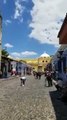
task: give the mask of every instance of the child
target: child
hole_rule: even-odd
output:
[[[21,87],[23,85],[24,87],[26,79],[26,78],[27,77],[23,76],[20,78],[21,82]]]

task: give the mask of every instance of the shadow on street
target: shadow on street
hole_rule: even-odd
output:
[[[56,117],[56,120],[67,120],[67,104],[58,99],[58,97],[61,95],[57,92],[59,91],[50,91],[49,93],[51,98],[52,104],[53,105]]]

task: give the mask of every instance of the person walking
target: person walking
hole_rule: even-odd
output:
[[[52,86],[52,75],[50,70],[49,72],[48,70],[47,75],[48,87]]]
[[[20,86],[23,86],[21,85],[25,86],[26,78],[25,74],[22,72],[21,71],[20,79],[21,83]]]
[[[47,69],[44,74],[45,80],[45,86],[47,86]]]
[[[23,86],[21,85],[25,86],[26,78],[27,77],[23,76],[21,78],[20,76],[21,84],[19,85]]]
[[[41,79],[41,72],[38,72],[38,79]]]

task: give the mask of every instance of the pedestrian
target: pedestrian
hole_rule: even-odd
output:
[[[25,74],[24,76],[23,74],[20,78],[21,84],[19,85],[23,86],[21,85],[25,86],[26,78]]]
[[[25,68],[23,74],[25,75]]]
[[[53,83],[58,91],[62,91],[63,86],[62,88],[63,83],[62,85],[62,80],[56,80],[58,81],[54,80],[53,79]]]
[[[25,86],[26,77],[24,76],[20,78],[21,82],[21,87],[22,85]]]
[[[46,70],[44,74],[45,80],[45,86],[47,86],[47,72]]]
[[[2,78],[2,71],[0,69],[0,78]]]
[[[33,74],[36,79],[36,71],[33,71]]]
[[[35,77],[37,80],[38,78],[38,72],[36,72]]]
[[[52,86],[52,75],[50,70],[49,72],[48,70],[47,75],[48,87]]]
[[[41,79],[41,72],[38,72],[38,79]]]

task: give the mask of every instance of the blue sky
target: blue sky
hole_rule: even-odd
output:
[[[16,58],[36,58],[40,56],[42,54],[46,52],[47,53],[50,55],[54,55],[57,50],[59,46],[59,41],[57,37],[57,35],[59,31],[66,13],[67,9],[66,4],[67,6],[67,1],[61,0],[55,0],[57,1],[51,0],[52,1],[48,0],[0,0],[0,10],[3,18],[2,25],[2,46],[3,48],[7,47],[6,48],[9,53],[11,57],[12,56]]]

